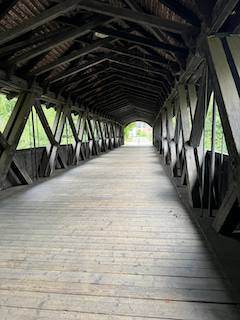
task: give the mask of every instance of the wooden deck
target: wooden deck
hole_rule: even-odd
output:
[[[177,192],[162,167],[153,147],[122,147],[89,162],[36,185],[7,198],[0,203],[0,320],[13,320],[47,319],[56,320],[151,320],[155,319],[214,320],[236,320],[240,318],[239,301],[227,279],[221,271],[215,257],[191,213],[183,204]]]

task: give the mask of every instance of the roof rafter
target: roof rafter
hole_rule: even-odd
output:
[[[187,48],[180,47],[169,44],[162,43],[156,40],[145,38],[127,33],[123,31],[118,31],[105,27],[98,27],[94,28],[94,30],[100,33],[105,34],[109,36],[129,41],[144,46],[153,48],[157,48],[163,50],[167,52],[179,53],[187,55],[189,51],[188,50]]]
[[[63,14],[71,11],[77,8],[77,6],[82,0],[69,0],[61,3],[49,9],[18,25],[8,30],[4,31],[1,35],[0,41],[0,45],[1,45],[14,39],[29,31],[30,31],[54,19]]]
[[[163,30],[168,31],[179,34],[186,33],[196,35],[198,35],[200,31],[199,28],[168,20],[162,18],[158,16],[155,16],[141,12],[136,12],[128,9],[122,8],[118,8],[111,5],[96,1],[92,0],[85,0],[80,3],[78,7],[87,10],[101,14],[108,15],[112,17],[129,21],[134,22],[139,24],[143,24]]]
[[[166,6],[172,11],[185,20],[190,23],[194,26],[199,27],[201,26],[201,22],[197,15],[179,2],[175,0],[158,0],[158,2],[160,2],[164,4]]]

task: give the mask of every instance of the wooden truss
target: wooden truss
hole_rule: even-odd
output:
[[[14,109],[5,127],[3,133],[0,132],[0,190],[4,189],[4,183],[7,177],[9,171],[11,168],[22,184],[29,184],[33,182],[33,178],[23,167],[16,154],[16,149],[31,111],[34,106],[49,141],[42,156],[40,163],[35,163],[35,171],[37,177],[50,176],[57,167],[66,168],[70,165],[77,165],[80,160],[86,160],[120,146],[124,143],[123,127],[116,123],[92,114],[88,111],[80,111],[77,115],[77,123],[75,124],[72,117],[71,108],[66,104],[55,106],[56,113],[52,128],[49,127],[48,121],[44,113],[40,100],[36,98],[35,93],[21,93],[19,97]],[[68,124],[74,138],[68,147],[67,156],[63,157],[60,152],[61,144],[64,128]]]
[[[172,176],[181,178],[182,183],[187,183],[189,203],[194,207],[208,207],[210,215],[212,215],[213,202],[217,203],[219,208],[213,223],[213,227],[216,232],[224,234],[232,233],[240,220],[239,210],[240,192],[240,144],[239,140],[240,134],[239,108],[240,94],[240,62],[239,58],[240,40],[238,36],[229,37],[209,37],[204,46],[206,61],[203,73],[199,85],[188,83],[178,85],[175,99],[167,101],[154,125],[154,145],[163,156],[164,163],[170,165]],[[216,167],[220,160],[215,153],[215,109],[217,105],[229,154],[230,171],[228,175],[225,197],[221,199],[221,191],[218,187],[219,179]],[[203,145],[205,120],[211,94],[214,98],[212,134],[212,150],[209,156]],[[223,164],[219,170],[223,171]],[[176,122],[173,127],[173,118]]]

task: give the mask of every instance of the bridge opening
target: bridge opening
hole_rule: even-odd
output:
[[[152,145],[153,137],[153,130],[151,126],[145,122],[141,121],[136,121],[127,125],[124,130],[124,144],[128,146],[139,145],[139,146],[148,145]]]

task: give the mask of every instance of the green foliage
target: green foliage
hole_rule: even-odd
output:
[[[205,125],[205,148],[211,150],[212,134],[212,126],[213,106],[213,97],[211,97],[211,98],[207,114]],[[228,153],[225,141],[223,134],[223,131],[220,117],[217,107],[216,110],[216,132],[215,147],[215,151],[220,152],[221,152],[222,148],[222,135],[223,137],[223,151],[224,153]]]
[[[127,140],[129,137],[129,132],[133,130],[134,126],[135,128],[137,124],[137,122],[133,122],[131,123],[125,127],[124,132],[124,140]]]
[[[15,98],[10,101],[5,97],[5,95],[0,94],[0,131],[3,132],[9,118],[11,114],[12,110],[13,110],[16,103],[17,99]]]
[[[33,148],[34,146],[33,123],[34,125],[35,137],[35,141],[36,147],[43,147],[47,146],[48,142],[48,138],[44,130],[36,112],[35,108],[33,107],[24,129],[17,148],[18,150],[22,149]],[[43,110],[48,122],[51,129],[53,125],[56,112],[52,107],[48,109],[44,106],[43,105]],[[32,112],[33,114],[33,122],[32,119]]]
[[[35,108],[33,106],[32,110],[33,114],[33,123],[32,120],[32,115],[31,113],[24,130],[18,145],[17,149],[21,149],[30,148],[34,146],[33,124],[34,121],[35,135],[35,139],[36,147],[44,147],[48,144],[48,140],[47,136],[37,115]],[[17,101],[17,97],[9,101],[5,95],[0,94],[0,131],[3,132],[8,120],[15,105]],[[211,98],[205,124],[205,146],[207,149],[211,149],[212,131],[213,96]],[[215,150],[221,153],[222,143],[222,129],[221,120],[217,109],[216,116],[216,135]],[[68,121],[67,119],[64,129],[61,144],[71,144],[74,138]],[[52,108],[47,109],[47,108],[43,106],[43,110],[48,121],[50,128],[52,128],[55,119],[56,111]],[[127,140],[129,139],[129,133],[137,124],[137,122],[133,122],[124,128],[124,139]],[[137,134],[142,137],[149,136],[145,132],[138,128]],[[223,148],[223,152],[227,153],[227,149],[226,144],[224,138]],[[76,127],[78,116],[73,115],[73,121]],[[83,141],[88,141],[87,136],[84,131]],[[174,128],[176,123],[175,117],[173,118]],[[97,140],[97,135],[95,131],[95,137]],[[152,139],[151,135],[149,138]]]
[[[132,138],[130,137],[129,136],[129,132],[133,130],[137,125],[140,122],[133,122],[131,123],[127,126],[125,127],[124,132],[124,140],[126,141]],[[139,128],[137,131],[137,136],[142,137],[148,137],[151,142],[152,140],[152,134],[150,134],[150,135]]]

